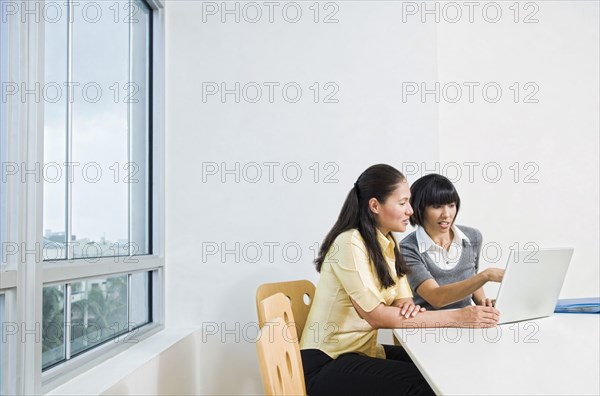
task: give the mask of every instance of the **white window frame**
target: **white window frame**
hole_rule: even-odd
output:
[[[136,334],[136,339],[140,341],[161,330],[165,321],[164,285],[165,241],[165,157],[164,153],[165,95],[164,5],[162,0],[145,0],[152,12],[152,160],[152,254],[134,257],[103,257],[94,262],[87,260],[68,260],[57,262],[44,262],[42,250],[43,242],[43,182],[36,183],[34,177],[28,177],[23,184],[10,177],[7,184],[7,225],[6,240],[16,242],[19,247],[19,257],[10,256],[6,265],[0,268],[0,291],[5,294],[5,320],[21,324],[18,333],[5,344],[4,363],[4,389],[0,390],[6,394],[38,394],[45,393],[94,366],[97,362],[119,353],[135,344],[108,342],[42,373],[42,346],[40,325],[42,321],[42,289],[44,284],[63,283],[120,274],[153,271],[152,323],[143,327]],[[7,161],[25,165],[26,169],[35,169],[35,163],[43,164],[43,116],[44,102],[28,100],[22,103],[18,95],[9,97],[7,106],[8,122]],[[9,81],[32,86],[37,82],[44,85],[44,21],[28,17],[23,24],[18,14],[9,17]],[[28,4],[33,8],[35,3],[43,10],[44,0],[28,0]],[[35,334],[28,334],[26,330],[34,330]],[[19,342],[24,337],[26,342]]]
[[[16,279],[17,279],[15,267],[12,267],[4,262],[4,257],[0,257],[0,296],[4,296],[3,305],[3,314],[1,326],[3,326],[3,332],[12,330],[9,326],[16,323]],[[11,378],[16,378],[15,351],[17,343],[15,339],[11,338],[4,342],[4,340],[0,340],[3,344],[1,349],[0,358],[1,363],[0,380],[0,395],[16,394],[16,382]],[[1,227],[0,234],[8,240],[8,235],[7,231],[9,222],[10,211],[2,206],[0,216],[4,221],[0,226]],[[9,42],[5,36],[14,36],[16,28],[9,32],[8,26],[3,26],[2,35],[2,44],[3,46]],[[4,153],[8,154],[8,150],[6,150],[6,141],[1,141],[0,146],[3,152],[0,152],[0,162],[9,161],[4,157]],[[3,68],[2,82],[4,82],[4,72],[9,80],[10,73],[8,71],[10,64],[5,64]],[[1,116],[9,118],[10,113],[7,106],[6,113]],[[4,205],[4,198],[8,207],[8,195],[1,197]],[[7,119],[7,125],[9,125],[15,120]],[[0,252],[3,252],[5,247],[1,245]],[[8,45],[3,50],[9,51]],[[5,243],[2,239],[0,243]],[[2,337],[7,337],[4,333]]]
[[[0,374],[3,376],[2,381],[2,388],[0,388],[0,395],[10,395],[17,394],[16,389],[16,381],[12,380],[16,377],[16,366],[14,363],[16,360],[16,351],[17,343],[15,338],[9,338],[6,343],[4,343],[1,356],[3,372]],[[16,325],[16,288],[8,288],[0,289],[0,295],[4,295],[4,313],[3,322],[7,324]],[[5,330],[12,330],[13,328],[6,327]]]

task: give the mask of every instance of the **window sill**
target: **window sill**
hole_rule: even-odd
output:
[[[137,369],[198,329],[193,328],[175,329],[165,329],[155,334],[122,352],[114,356],[63,384],[48,391],[44,394],[48,396],[69,395],[97,395],[101,394],[131,374]]]

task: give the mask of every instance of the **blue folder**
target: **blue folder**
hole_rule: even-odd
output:
[[[554,313],[593,313],[597,314],[600,313],[600,297],[592,297],[590,298],[562,299],[558,299]]]

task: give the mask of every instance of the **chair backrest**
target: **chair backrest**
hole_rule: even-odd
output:
[[[313,283],[307,280],[299,280],[295,281],[262,284],[257,290],[256,297],[256,301],[259,323],[261,328],[268,319],[265,319],[265,313],[261,312],[261,308],[260,304],[262,300],[279,292],[284,294],[289,300],[295,321],[298,338],[300,340],[315,293],[315,287]],[[273,319],[275,316],[271,316]]]
[[[262,379],[266,395],[306,395],[303,371],[300,356],[299,346],[297,340],[292,339],[288,333],[289,328],[282,317],[277,317],[268,321],[266,325],[262,327],[256,345]],[[285,296],[281,295],[281,297],[287,300]]]

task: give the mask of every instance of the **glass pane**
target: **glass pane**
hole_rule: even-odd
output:
[[[131,21],[131,60],[132,76],[130,88],[131,123],[130,127],[132,134],[131,161],[132,170],[135,170],[135,176],[131,178],[131,229],[132,233],[131,248],[131,254],[151,254],[150,219],[150,169],[150,118],[151,113],[150,86],[150,11],[142,1],[135,1],[131,3],[137,11]]]
[[[75,282],[71,284],[71,356],[75,355],[128,331],[127,316],[127,275],[113,277]]]
[[[64,339],[65,315],[65,285],[52,285],[43,288],[42,336],[42,368],[44,369],[65,359],[66,355]]]
[[[141,326],[150,322],[150,315],[149,310],[150,306],[149,301],[151,291],[149,285],[150,285],[149,278],[152,273],[150,272],[146,272],[142,273],[137,273],[132,275],[131,280],[131,316],[129,321],[132,328],[135,328]]]
[[[73,257],[111,256],[128,252],[127,245],[129,241],[129,195],[127,179],[128,174],[129,142],[127,94],[129,76],[129,25],[126,21],[129,14],[128,1],[80,1],[77,10],[87,9],[87,13],[75,12],[73,19],[73,46],[72,50],[73,84],[78,84],[72,108],[72,161],[79,164],[74,178],[72,190],[72,219],[74,246]]]
[[[45,112],[44,209],[44,257],[48,260],[68,258],[65,243],[71,243],[71,257],[80,258],[151,253],[150,181],[151,177],[151,123],[150,119],[151,99],[151,11],[145,2],[140,0],[119,0],[108,2],[86,0],[74,3],[75,11],[70,18],[65,2],[53,3],[52,12],[65,18],[53,18],[46,26],[45,52],[46,56],[44,95]],[[72,47],[68,48],[68,23],[71,19]],[[70,56],[72,65],[71,81],[66,82]],[[67,227],[67,208],[70,208],[72,230]],[[66,131],[70,121],[71,125],[70,142]],[[67,192],[67,183],[71,185],[71,197]],[[72,165],[68,170],[65,164],[68,160]]]
[[[44,216],[43,220],[44,236],[44,260],[66,259],[66,189],[68,177],[65,163],[67,159],[66,145],[67,141],[67,85],[67,32],[68,20],[67,7],[61,2],[55,2],[52,11],[63,16],[53,23],[45,23],[45,77],[43,94],[44,106],[44,160],[43,177],[44,183],[43,194]]]

